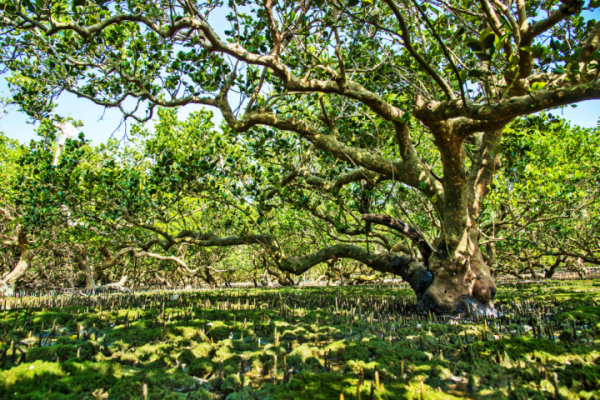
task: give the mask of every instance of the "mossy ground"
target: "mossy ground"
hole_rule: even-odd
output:
[[[363,399],[435,398],[486,398],[543,399],[600,398],[600,288],[594,280],[499,288],[496,305],[504,315],[497,319],[460,318],[414,314],[414,297],[408,289],[388,287],[267,289],[185,292],[173,297],[173,292],[95,297],[36,297],[8,300],[0,314],[0,399],[137,399],[161,399],[340,399],[357,399],[357,387]]]

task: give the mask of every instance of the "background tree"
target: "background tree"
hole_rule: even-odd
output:
[[[18,214],[14,201],[18,195],[13,189],[18,167],[17,162],[22,150],[16,141],[8,138],[0,132],[0,178],[3,184],[0,190],[0,242],[2,246],[2,252],[0,288],[0,293],[9,295],[13,293],[15,285],[28,269],[34,254],[30,246],[27,228],[19,223]]]
[[[585,129],[570,125],[556,116],[542,114],[521,119],[505,128],[503,157],[504,167],[498,173],[495,183],[497,187],[492,193],[487,204],[486,221],[481,224],[486,261],[495,265],[494,273],[530,274],[535,278],[550,278],[560,268],[567,267],[584,274],[583,262],[598,265],[600,260],[598,256],[598,190],[600,146],[598,139],[598,129]]]

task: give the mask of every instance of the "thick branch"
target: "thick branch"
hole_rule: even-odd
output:
[[[582,52],[580,55],[580,59],[583,60],[594,52],[600,50],[600,21],[594,27],[587,38],[584,43]]]
[[[337,192],[344,186],[351,183],[363,180],[378,183],[391,178],[389,177],[384,177],[377,173],[361,168],[348,172],[339,175],[334,181],[330,182],[312,174],[305,167],[300,167],[295,169],[289,174],[282,179],[281,186],[282,189],[293,182],[296,177],[302,177],[308,185],[318,188],[326,192]],[[269,188],[265,197],[266,199],[270,199],[277,193],[277,189]]]
[[[499,167],[499,154],[494,154],[494,148],[499,145],[502,137],[502,130],[486,132],[475,136],[476,148],[478,152],[477,158],[471,167],[468,186],[469,190],[468,198],[469,214],[472,219],[477,219],[480,214],[483,201],[490,189],[495,174]]]
[[[17,230],[17,243],[11,243],[11,245],[15,245],[20,248],[21,253],[19,261],[13,270],[4,275],[0,281],[0,293],[7,295],[11,295],[14,290],[14,286],[23,276],[29,267],[34,256],[33,252],[29,247],[29,241],[27,233],[23,227],[19,226]]]
[[[600,99],[600,81],[592,82],[571,87],[551,90],[538,90],[522,96],[509,98],[496,104],[482,104],[468,103],[467,110],[469,118],[476,121],[497,122],[505,121],[518,116],[530,114],[544,110],[592,99]],[[460,101],[437,102],[432,101],[415,108],[415,116],[425,123],[436,122],[464,116],[464,111]]]
[[[356,260],[364,264],[377,271],[390,273],[400,276],[411,285],[419,298],[422,295],[432,282],[433,278],[431,274],[423,265],[409,256],[399,256],[393,253],[377,253],[369,252],[365,249],[360,247],[348,244],[338,244],[323,248],[316,252],[308,255],[288,257],[282,260],[280,269],[299,275],[316,265],[329,260],[333,260],[341,258],[348,258]]]
[[[290,117],[284,117],[268,112],[256,112],[249,115],[240,121],[236,119],[233,113],[224,111],[223,114],[229,125],[235,130],[239,132],[244,132],[257,125],[264,125],[287,131],[295,132],[318,148],[336,157],[341,160],[363,167],[377,173],[389,176],[394,175],[396,179],[403,182],[406,171],[402,162],[395,162],[375,155],[368,151],[363,150],[359,148],[351,147],[341,142],[333,135],[323,133],[319,130],[310,126],[306,121]]]

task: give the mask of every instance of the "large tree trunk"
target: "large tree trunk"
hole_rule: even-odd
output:
[[[486,315],[497,315],[493,305],[496,288],[489,266],[485,261],[479,245],[479,229],[477,221],[481,213],[483,201],[490,189],[495,173],[501,165],[497,149],[502,137],[502,129],[470,135],[462,130],[459,124],[441,123],[432,129],[436,145],[440,151],[443,166],[444,204],[438,210],[442,220],[442,233],[430,251],[413,231],[402,232],[414,241],[423,256],[424,264],[433,276],[433,281],[420,298],[419,303],[422,310],[430,310],[441,313],[452,312],[475,312]],[[470,171],[466,166],[467,155],[463,141],[468,137],[473,148]]]
[[[467,256],[450,249],[450,245],[440,239],[435,247],[429,243],[422,233],[402,222],[385,215],[371,214],[364,214],[363,219],[373,223],[387,226],[401,232],[416,244],[422,256],[423,262],[414,261],[410,272],[398,273],[399,271],[394,272],[410,283],[418,298],[420,308],[425,311],[429,310],[440,313],[474,311],[486,314],[494,314],[492,301],[496,292],[496,288],[488,266],[485,262],[478,245],[478,230],[476,226],[469,229],[467,242],[468,246]],[[380,271],[385,271],[380,268],[374,268]]]
[[[493,302],[496,292],[496,287],[489,267],[484,260],[478,244],[477,228],[471,228],[469,232],[469,247],[470,255],[448,255],[448,251],[442,247],[429,258],[429,269],[433,275],[433,282],[424,293],[419,302],[420,308],[434,311],[439,313],[456,312],[475,312],[485,315],[496,315]]]

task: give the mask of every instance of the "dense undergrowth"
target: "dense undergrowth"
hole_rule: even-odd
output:
[[[496,304],[503,316],[496,320],[467,316],[461,318],[414,314],[414,297],[409,290],[389,287],[311,288],[256,290],[232,290],[81,297],[54,296],[8,299],[1,304],[0,319],[0,399],[214,399],[339,399],[341,394],[348,399],[390,399],[407,398],[432,399],[457,397],[533,399],[553,398],[600,398],[600,284],[590,280],[499,288]]]

